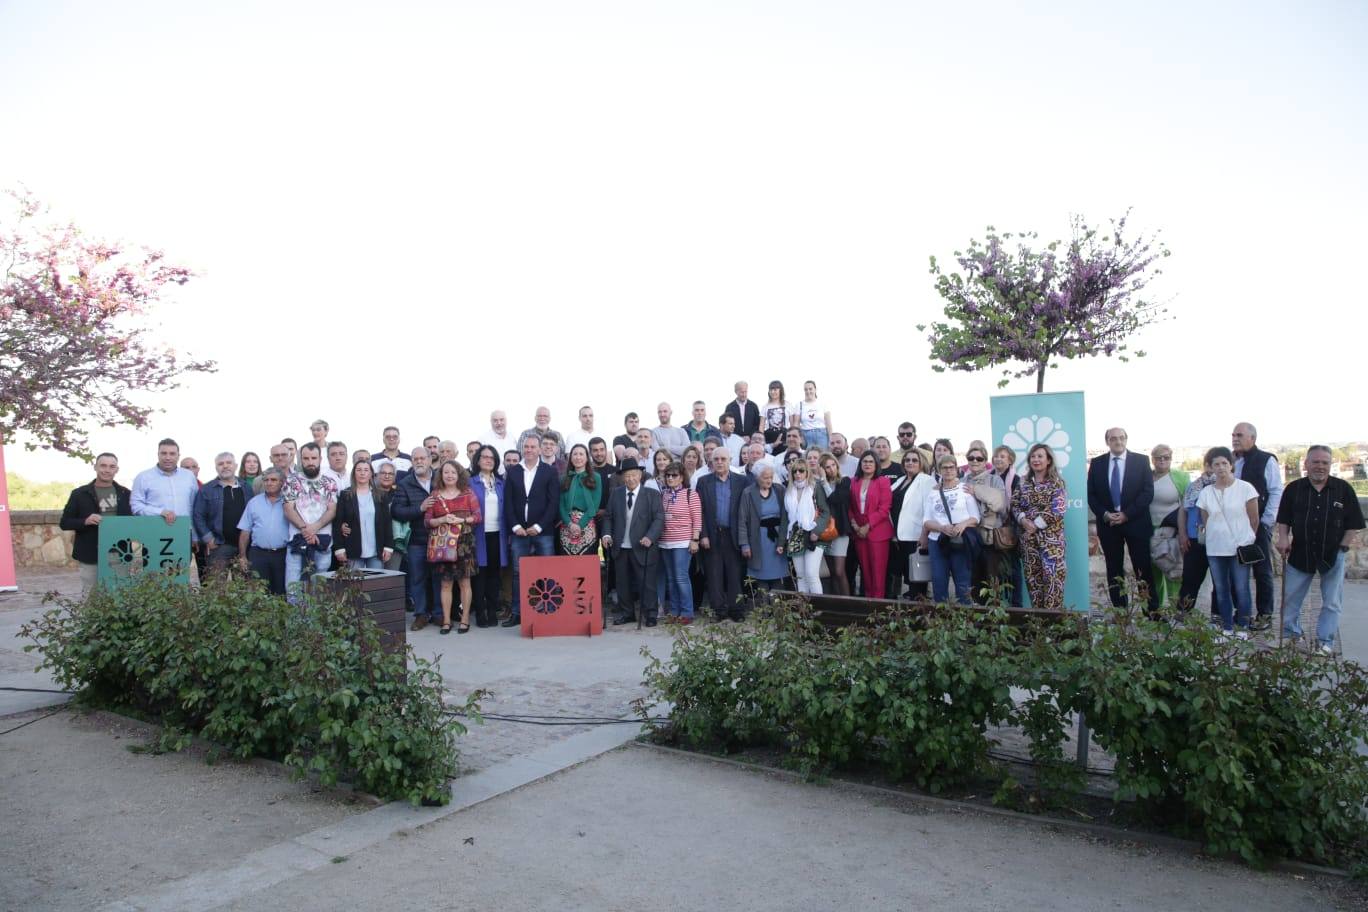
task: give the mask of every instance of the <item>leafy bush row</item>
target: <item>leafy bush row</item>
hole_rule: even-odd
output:
[[[406,656],[381,649],[380,631],[345,598],[316,592],[292,606],[254,580],[217,580],[196,591],[150,574],[117,590],[96,589],[82,602],[57,599],[57,605],[23,630],[57,681],[91,705],[130,710],[154,717],[173,732],[200,735],[240,757],[261,756],[279,759],[298,775],[316,775],[324,785],[348,780],[359,789],[385,798],[443,802],[449,799],[446,783],[456,772],[455,738],[466,730],[448,717],[442,702],[442,677],[434,665],[420,658],[409,670]]]
[[[795,604],[782,604],[753,624],[684,631],[669,659],[649,662],[645,682],[653,699],[670,707],[665,736],[695,747],[733,749],[767,745],[785,748],[809,771],[875,766],[892,781],[908,781],[936,793],[993,772],[991,726],[1019,725],[1028,738],[1038,784],[1048,794],[1078,789],[1081,776],[1064,755],[1075,713],[1083,710],[1097,742],[1116,757],[1117,796],[1166,827],[1201,838],[1212,852],[1233,852],[1256,864],[1273,855],[1348,862],[1360,857],[1368,835],[1368,757],[1359,751],[1368,736],[1368,675],[1353,663],[1331,663],[1290,650],[1268,651],[1219,637],[1199,620],[1175,626],[1134,617],[1122,610],[1089,624],[1084,618],[1025,630],[1008,626],[1005,614],[944,606],[922,613],[894,611],[872,624],[828,633]]]

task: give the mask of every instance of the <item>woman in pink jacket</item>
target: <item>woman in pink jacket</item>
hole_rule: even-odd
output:
[[[851,482],[849,512],[855,548],[865,596],[872,598],[883,598],[885,594],[885,582],[889,553],[889,541],[894,537],[890,516],[892,497],[889,478],[878,474],[879,468],[877,459],[872,451],[867,450],[861,457],[856,476]]]

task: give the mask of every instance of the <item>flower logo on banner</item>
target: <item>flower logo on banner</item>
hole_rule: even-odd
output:
[[[128,539],[116,541],[106,554],[106,562],[116,575],[122,578],[129,577],[145,569],[148,564],[148,553],[141,543]]]
[[[1054,455],[1056,468],[1061,470],[1069,464],[1071,451],[1070,436],[1052,417],[1033,415],[1019,419],[1003,436],[1002,444],[1011,448],[1017,455],[1014,469],[1020,475],[1027,471],[1026,460],[1029,449],[1037,443],[1042,443],[1050,447]]]
[[[527,593],[528,600],[533,610],[540,614],[553,614],[562,606],[564,598],[564,590],[560,583],[553,579],[544,578],[536,580],[529,588]]]

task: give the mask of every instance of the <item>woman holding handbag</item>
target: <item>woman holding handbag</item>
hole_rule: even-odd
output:
[[[924,524],[926,501],[934,486],[930,473],[923,471],[922,452],[914,447],[903,453],[902,464],[905,474],[898,489],[893,492],[896,516],[894,521],[896,532],[899,577],[909,582],[908,598],[923,599],[928,595],[929,582],[912,580],[909,570],[913,554],[929,552],[929,542]]]
[[[1149,509],[1154,532],[1151,539],[1152,585],[1158,594],[1160,606],[1166,608],[1177,606],[1183,562],[1178,533],[1178,516],[1190,479],[1186,472],[1172,468],[1172,448],[1165,444],[1158,444],[1151,450],[1151,458],[1154,493]]]
[[[1027,474],[1018,480],[1012,502],[1012,513],[1017,523],[1020,539],[1019,545],[1025,568],[1025,582],[1033,608],[1062,612],[1066,577],[1064,518],[1067,507],[1066,489],[1057,471],[1052,449],[1044,444],[1036,444],[1027,452]]]
[[[831,520],[826,494],[822,486],[814,481],[809,463],[805,460],[796,462],[790,468],[789,482],[785,494],[785,503],[788,522],[787,550],[794,566],[797,588],[800,593],[821,594],[820,570],[826,546],[821,537]]]
[[[829,563],[829,578],[835,595],[850,596],[849,583],[846,573],[846,563],[851,533],[850,520],[850,479],[842,478],[839,461],[829,453],[820,457],[821,476],[818,476],[833,520],[835,536],[828,541],[825,556]]]
[[[926,499],[924,527],[927,531],[932,561],[932,579],[933,599],[938,604],[947,603],[949,596],[949,579],[954,578],[957,603],[971,605],[971,576],[974,550],[978,536],[974,529],[980,518],[979,507],[972,493],[959,482],[958,465],[950,452],[937,465],[940,481]]]
[[[574,556],[582,555],[597,549],[597,532],[595,520],[602,498],[602,488],[598,472],[591,467],[587,448],[582,444],[576,444],[570,449],[567,470],[561,481],[561,492],[559,500],[559,542],[562,553]]]
[[[1197,502],[1200,513],[1206,551],[1213,583],[1213,599],[1219,612],[1223,633],[1247,640],[1251,614],[1249,578],[1251,565],[1267,558],[1255,543],[1259,520],[1258,493],[1252,485],[1234,475],[1234,457],[1227,447],[1215,447],[1208,451],[1206,458],[1214,475],[1214,481],[1202,489]]]
[[[885,580],[889,555],[889,543],[894,536],[890,516],[892,498],[889,477],[880,475],[878,459],[872,450],[866,450],[860,458],[857,477],[851,483],[849,512],[864,593],[867,598],[885,598]]]
[[[965,453],[969,469],[962,482],[973,495],[980,508],[981,518],[977,528],[981,545],[975,557],[971,578],[975,601],[982,605],[991,602],[1010,604],[1015,581],[1014,553],[1016,544],[1015,528],[1008,514],[1010,505],[1004,481],[994,472],[985,446],[975,441]]]
[[[440,582],[440,596],[443,619],[440,634],[449,634],[451,627],[453,585],[459,583],[462,613],[457,633],[463,634],[469,631],[469,615],[472,599],[471,578],[476,570],[476,551],[474,529],[482,520],[480,504],[470,487],[468,471],[455,460],[442,462],[437,482],[432,489],[433,503],[424,515],[425,524],[430,531],[427,554],[430,571]]]

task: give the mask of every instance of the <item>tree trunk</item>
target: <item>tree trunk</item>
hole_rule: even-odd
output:
[[[1046,362],[1041,362],[1037,367],[1037,393],[1043,393],[1045,373],[1048,363]]]

